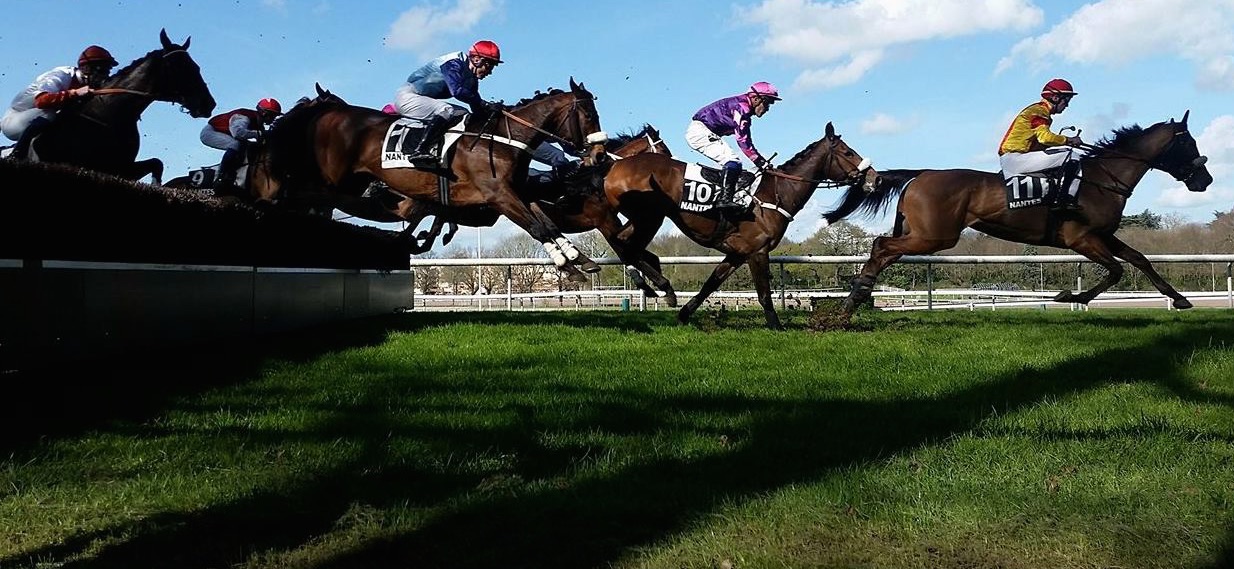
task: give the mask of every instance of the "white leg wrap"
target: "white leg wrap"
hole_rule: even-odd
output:
[[[569,260],[572,261],[579,259],[580,253],[574,245],[567,239],[563,237],[560,237],[555,239],[556,244]]]
[[[561,267],[566,265],[567,261],[557,244],[550,242],[541,243],[550,258],[556,266]]]

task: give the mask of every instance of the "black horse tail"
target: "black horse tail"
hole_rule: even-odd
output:
[[[861,183],[849,187],[839,205],[834,209],[822,215],[830,225],[860,210],[863,217],[871,217],[877,215],[883,211],[893,199],[899,195],[909,183],[924,170],[901,170],[880,171],[874,191],[866,192]]]

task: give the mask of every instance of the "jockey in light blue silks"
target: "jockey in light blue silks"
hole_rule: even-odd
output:
[[[111,69],[118,63],[106,49],[93,45],[86,48],[79,57],[76,67],[70,66],[57,67],[40,75],[29,85],[15,96],[9,108],[0,121],[0,129],[6,137],[16,142],[12,156],[17,159],[26,159],[31,141],[50,124],[57,112],[70,102],[88,95],[109,77]]]
[[[452,52],[438,57],[414,71],[396,92],[394,104],[402,116],[418,120],[426,125],[426,133],[408,158],[413,162],[428,162],[437,160],[430,153],[431,147],[449,127],[460,122],[469,111],[446,100],[453,98],[468,105],[472,112],[501,112],[502,104],[483,100],[478,91],[478,81],[489,76],[498,64],[502,63],[499,46],[490,40],[476,41],[467,52]],[[531,152],[534,158],[557,169],[570,168],[573,164],[563,151],[547,143],[543,143]]]
[[[752,116],[762,117],[774,103],[780,99],[777,89],[769,83],[761,81],[753,84],[747,92],[715,101],[704,107],[694,114],[685,134],[686,141],[690,147],[721,165],[724,173],[721,190],[716,198],[715,208],[744,208],[734,200],[735,189],[741,170],[740,157],[721,137],[734,135],[739,148],[760,170],[772,167],[754,146],[750,131]]]

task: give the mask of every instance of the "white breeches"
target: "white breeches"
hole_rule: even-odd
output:
[[[719,136],[714,133],[699,121],[695,120],[688,125],[685,135],[685,139],[689,147],[699,152],[722,166],[726,163],[734,161],[740,162],[740,155]]]
[[[221,150],[238,150],[242,148],[242,142],[228,134],[219,132],[209,125],[205,125],[200,134],[200,139],[203,144],[209,147]]]
[[[18,141],[28,126],[35,118],[42,117],[53,118],[56,113],[42,109],[34,108],[23,111],[15,111],[10,108],[0,120],[0,129],[6,137],[13,141]]]

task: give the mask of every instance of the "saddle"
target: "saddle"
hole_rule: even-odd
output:
[[[1019,175],[1008,177],[1000,170],[999,174],[1004,180],[1008,209],[1017,209],[1034,206],[1051,204],[1056,200],[1059,193],[1066,190],[1062,186],[1063,168],[1061,167],[1051,168],[1038,173]]]
[[[448,160],[448,153],[460,136],[456,131],[447,131],[443,138],[433,142],[429,147],[429,153],[436,158],[431,165],[414,163],[408,158],[430,132],[427,126],[420,121],[403,117],[393,122],[388,129],[383,142],[382,168],[403,168],[444,170]]]
[[[682,198],[679,206],[682,211],[703,212],[711,210],[715,207],[715,199],[722,186],[723,170],[695,163],[687,163],[684,175]],[[753,192],[749,189],[756,186],[761,177],[761,173],[742,171],[739,177],[734,198],[736,202],[748,207],[753,200]]]

